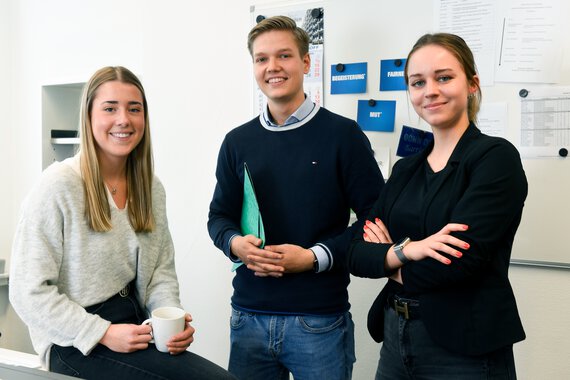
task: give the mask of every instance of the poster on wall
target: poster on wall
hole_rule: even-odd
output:
[[[286,7],[277,7],[251,6],[252,26],[264,18],[279,15],[284,15],[294,19],[298,26],[305,30],[309,36],[309,51],[311,62],[310,71],[305,75],[304,82],[304,92],[317,104],[323,107],[323,63],[324,41],[324,9],[321,3],[311,3],[307,2]],[[256,115],[262,112],[266,102],[265,96],[254,81],[253,115]]]

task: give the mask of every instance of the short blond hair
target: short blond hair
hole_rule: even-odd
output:
[[[260,35],[267,32],[276,30],[281,31],[289,31],[291,32],[298,47],[301,57],[303,57],[309,52],[309,37],[305,30],[297,26],[296,22],[292,19],[286,16],[274,16],[262,20],[252,28],[248,35],[247,46],[251,56],[253,56],[253,44],[256,38]]]

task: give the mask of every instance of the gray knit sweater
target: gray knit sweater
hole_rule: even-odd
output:
[[[54,163],[44,171],[39,181],[24,202],[12,249],[9,293],[10,301],[17,313],[29,328],[32,342],[45,367],[49,365],[49,353],[51,345],[74,346],[87,356],[105,333],[111,323],[96,315],[87,313],[84,308],[110,298],[135,278],[140,303],[149,311],[161,306],[180,306],[178,285],[174,264],[174,251],[166,217],[164,188],[157,178],[153,181],[153,210],[156,221],[156,229],[151,233],[135,233],[129,222],[126,209],[118,209],[109,193],[113,229],[108,232],[95,232],[88,226],[84,213],[84,192],[79,170],[79,155],[59,163]]]

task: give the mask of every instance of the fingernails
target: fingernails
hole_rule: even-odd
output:
[[[444,262],[446,265],[447,265],[451,264],[451,260],[446,258],[445,257]]]
[[[467,230],[468,228],[467,224],[466,226],[465,224],[463,227],[464,230]]]
[[[456,251],[456,257],[462,257],[463,254],[459,251]]]
[[[373,224],[368,220],[367,219],[365,224],[368,225]]]
[[[470,248],[470,245],[468,243],[464,243],[463,247],[466,249]]]
[[[379,218],[375,218],[375,222],[379,222]]]
[[[366,224],[363,228],[363,229],[368,230],[369,228]]]

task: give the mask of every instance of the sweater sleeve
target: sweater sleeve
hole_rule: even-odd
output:
[[[179,287],[175,267],[175,251],[168,225],[166,210],[166,197],[164,188],[161,182],[156,178],[153,185],[153,205],[156,224],[156,230],[153,235],[152,239],[157,239],[160,243],[156,245],[148,244],[149,249],[157,248],[157,252],[149,253],[149,256],[156,257],[153,267],[145,268],[141,269],[152,274],[149,282],[147,286],[147,300],[145,304],[148,310],[151,311],[162,306],[172,306],[181,307],[179,297]]]
[[[58,173],[47,171],[39,184],[28,197],[23,206],[19,222],[17,227],[12,250],[9,295],[11,303],[20,317],[29,328],[36,350],[42,355],[46,349],[44,342],[48,341],[62,346],[74,346],[86,355],[92,350],[104,334],[110,323],[96,315],[87,313],[83,307],[58,289],[61,263],[64,252],[63,245],[63,223],[77,223],[77,220],[65,220],[63,210],[66,200],[62,194],[80,190],[72,187],[76,184],[60,180]]]
[[[341,233],[325,241],[319,242],[319,245],[324,245],[332,254],[337,264],[346,265],[347,255],[351,241],[356,233],[361,232],[365,221],[384,184],[383,176],[376,161],[369,140],[355,122],[341,137],[341,142],[339,146],[339,174],[343,185],[345,196],[352,211],[356,214],[357,220]]]
[[[216,171],[216,179],[217,181],[210,207],[207,226],[209,234],[213,241],[216,247],[223,251],[226,256],[230,258],[230,247],[229,243],[231,238],[236,235],[241,235],[241,231],[239,226],[241,214],[243,191],[243,185],[236,170],[236,166],[231,157],[228,140],[227,136],[220,149]]]

